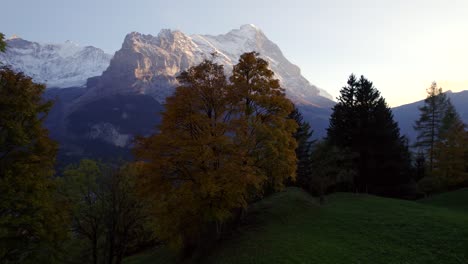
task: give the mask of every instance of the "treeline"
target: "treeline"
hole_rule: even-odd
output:
[[[433,84],[415,126],[419,133],[416,155],[409,151],[412,147],[401,134],[388,105],[372,83],[363,77],[350,76],[333,110],[326,138],[320,141],[311,141],[312,129],[285,94],[266,61],[253,52],[241,55],[230,76],[226,76],[224,67],[208,59],[182,72],[178,78],[180,85],[166,103],[158,133],[137,139],[134,149],[135,160],[129,163],[108,164],[88,159],[68,166],[60,173],[53,169],[58,146],[50,139],[43,123],[53,102],[43,100],[44,85],[34,83],[31,78],[5,67],[0,70],[0,263],[122,263],[125,256],[162,243],[170,245],[183,258],[195,258],[206,251],[225,234],[232,231],[242,220],[248,205],[289,185],[299,186],[324,200],[325,193],[335,191],[350,191],[413,199],[423,194],[465,186],[468,182],[468,135],[457,113],[440,88]],[[0,51],[4,47],[0,34]]]
[[[359,80],[351,74],[346,85],[340,92],[338,103],[334,106],[326,138],[318,143],[310,141],[311,130],[310,125],[304,122],[299,112],[295,111],[292,116],[300,126],[295,135],[298,146],[296,153],[298,159],[296,184],[308,191],[321,197],[327,192],[340,191],[362,192],[387,196],[412,199],[435,193],[468,186],[468,133],[456,110],[445,93],[434,83],[427,90],[428,95],[420,109],[420,118],[415,121],[414,128],[418,133],[417,142],[410,145],[407,138],[401,135],[397,124],[393,119],[392,112],[376,88],[362,76]]]
[[[418,173],[419,183],[420,189],[426,193],[439,192],[464,187],[468,187],[468,133],[465,125],[450,100],[440,87],[434,82],[427,90],[428,95],[420,109],[420,117],[415,123],[414,127],[418,132],[417,141],[415,145],[417,149],[417,155],[415,159]]]
[[[136,195],[135,180],[136,171],[131,164],[120,167],[106,166],[95,161],[83,160],[80,164],[68,166],[62,175],[56,175],[54,164],[58,145],[48,137],[48,131],[43,128],[43,121],[52,105],[50,101],[43,102],[42,94],[46,86],[32,82],[31,78],[3,66],[0,70],[0,254],[0,263],[121,263],[124,256],[148,244],[156,241],[146,226],[148,217],[144,210],[145,206]]]
[[[406,139],[400,133],[398,125],[393,119],[392,113],[385,100],[371,82],[362,76],[358,79],[352,74],[347,81],[347,86],[342,88],[338,102],[333,108],[326,139],[318,143],[305,146],[307,150],[297,154],[299,159],[299,164],[305,164],[298,167],[298,183],[304,188],[321,196],[328,191],[332,190],[360,192],[399,197],[411,195],[410,186],[413,179],[411,157]],[[305,137],[297,142],[302,142],[306,141]]]
[[[459,188],[468,187],[468,133],[456,110],[445,93],[434,83],[427,90],[428,95],[420,109],[420,118],[415,121],[414,127],[418,133],[417,142],[410,145],[407,138],[400,134],[398,125],[393,119],[392,112],[373,84],[362,76],[358,79],[351,74],[346,86],[341,89],[337,104],[334,106],[326,138],[318,143],[310,141],[312,130],[297,110],[291,115],[300,126],[295,135],[298,146],[296,153],[298,159],[296,184],[308,191],[322,198],[326,192],[341,191],[362,192],[393,197],[413,199],[434,193]]]
[[[49,138],[48,132],[43,123],[53,103],[43,99],[45,85],[34,83],[31,78],[0,64],[0,263],[121,263],[124,256],[160,242],[154,235],[150,227],[152,222],[144,204],[137,194],[136,182],[137,168],[134,164],[106,165],[97,161],[83,160],[78,164],[69,166],[61,173],[55,171],[55,161],[58,145]],[[5,52],[6,44],[3,40],[3,34],[0,34],[0,51]]]

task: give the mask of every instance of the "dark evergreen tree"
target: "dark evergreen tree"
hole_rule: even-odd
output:
[[[444,139],[452,128],[453,126],[463,122],[455,108],[451,102],[450,98],[446,97],[445,103],[444,107],[445,109],[438,132],[438,137],[439,141]]]
[[[354,139],[357,128],[357,118],[355,106],[355,96],[357,88],[357,81],[354,75],[351,75],[347,82],[347,86],[343,87],[340,92],[340,96],[338,99],[338,103],[333,108],[333,113],[330,118],[330,122],[329,127],[327,130],[327,136],[329,139],[331,144],[341,146],[348,145],[353,137]]]
[[[392,195],[397,193],[397,186],[409,182],[410,159],[406,139],[400,135],[398,124],[393,119],[393,114],[383,98],[373,84],[362,76],[358,81],[353,74],[348,79],[347,85],[342,90],[338,102],[333,109],[327,136],[331,144],[343,149],[347,149],[357,154],[354,162],[357,172],[354,178],[354,184],[357,190]]]
[[[310,165],[310,158],[311,146],[314,142],[311,138],[313,131],[309,123],[304,120],[302,115],[296,106],[293,111],[290,113],[289,118],[294,120],[297,123],[298,127],[297,131],[293,135],[296,140],[297,144],[296,153],[297,160],[296,179],[296,184],[301,187],[307,190],[309,187]]]
[[[414,179],[417,181],[425,177],[426,173],[426,160],[425,156],[423,152],[418,152],[416,155],[414,163]]]

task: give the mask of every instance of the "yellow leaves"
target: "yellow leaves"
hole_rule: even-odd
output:
[[[450,187],[454,187],[464,183],[468,183],[468,138],[468,134],[465,129],[465,125],[459,120],[451,126],[447,132],[442,135],[442,140],[435,144],[435,158],[433,174],[441,179],[444,183]]]
[[[284,96],[283,91],[266,62],[255,53],[242,54],[238,65],[234,66],[232,84],[228,84],[222,67],[210,61],[205,61],[181,74],[179,80],[182,85],[176,89],[175,94],[167,99],[159,134],[138,140],[135,152],[141,171],[139,178],[142,196],[151,202],[159,237],[169,241],[174,245],[184,245],[202,234],[206,226],[212,223],[221,223],[229,218],[234,210],[246,207],[251,199],[260,196],[265,183],[274,190],[281,189],[286,178],[294,176],[296,160],[295,153],[296,143],[292,135],[296,129],[296,123],[286,117],[293,109],[292,103]]]

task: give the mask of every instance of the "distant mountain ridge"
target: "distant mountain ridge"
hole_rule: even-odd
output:
[[[415,121],[419,119],[420,113],[419,108],[424,104],[424,100],[420,100],[412,103],[396,107],[392,109],[395,119],[398,123],[402,134],[407,136],[410,141],[410,145],[414,144],[416,141],[417,132],[413,128]],[[446,92],[452,103],[456,109],[464,123],[468,125],[468,90],[463,91],[454,93],[450,91]]]
[[[90,46],[80,46],[70,41],[60,44],[42,44],[25,40],[17,37],[6,40],[7,48],[5,53],[0,53],[0,61],[18,71],[20,71],[32,77],[34,81],[47,84],[48,88],[58,88],[77,87],[85,85],[88,78],[100,75],[108,66],[112,55],[106,53],[100,49]]]

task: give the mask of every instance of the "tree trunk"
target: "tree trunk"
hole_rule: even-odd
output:
[[[97,241],[97,235],[95,231],[92,241],[92,245],[93,257],[93,263],[96,264],[98,263],[98,259],[96,258],[98,258]]]
[[[108,264],[113,264],[114,252],[114,230],[109,230],[109,242],[108,240],[109,245],[108,260]]]

